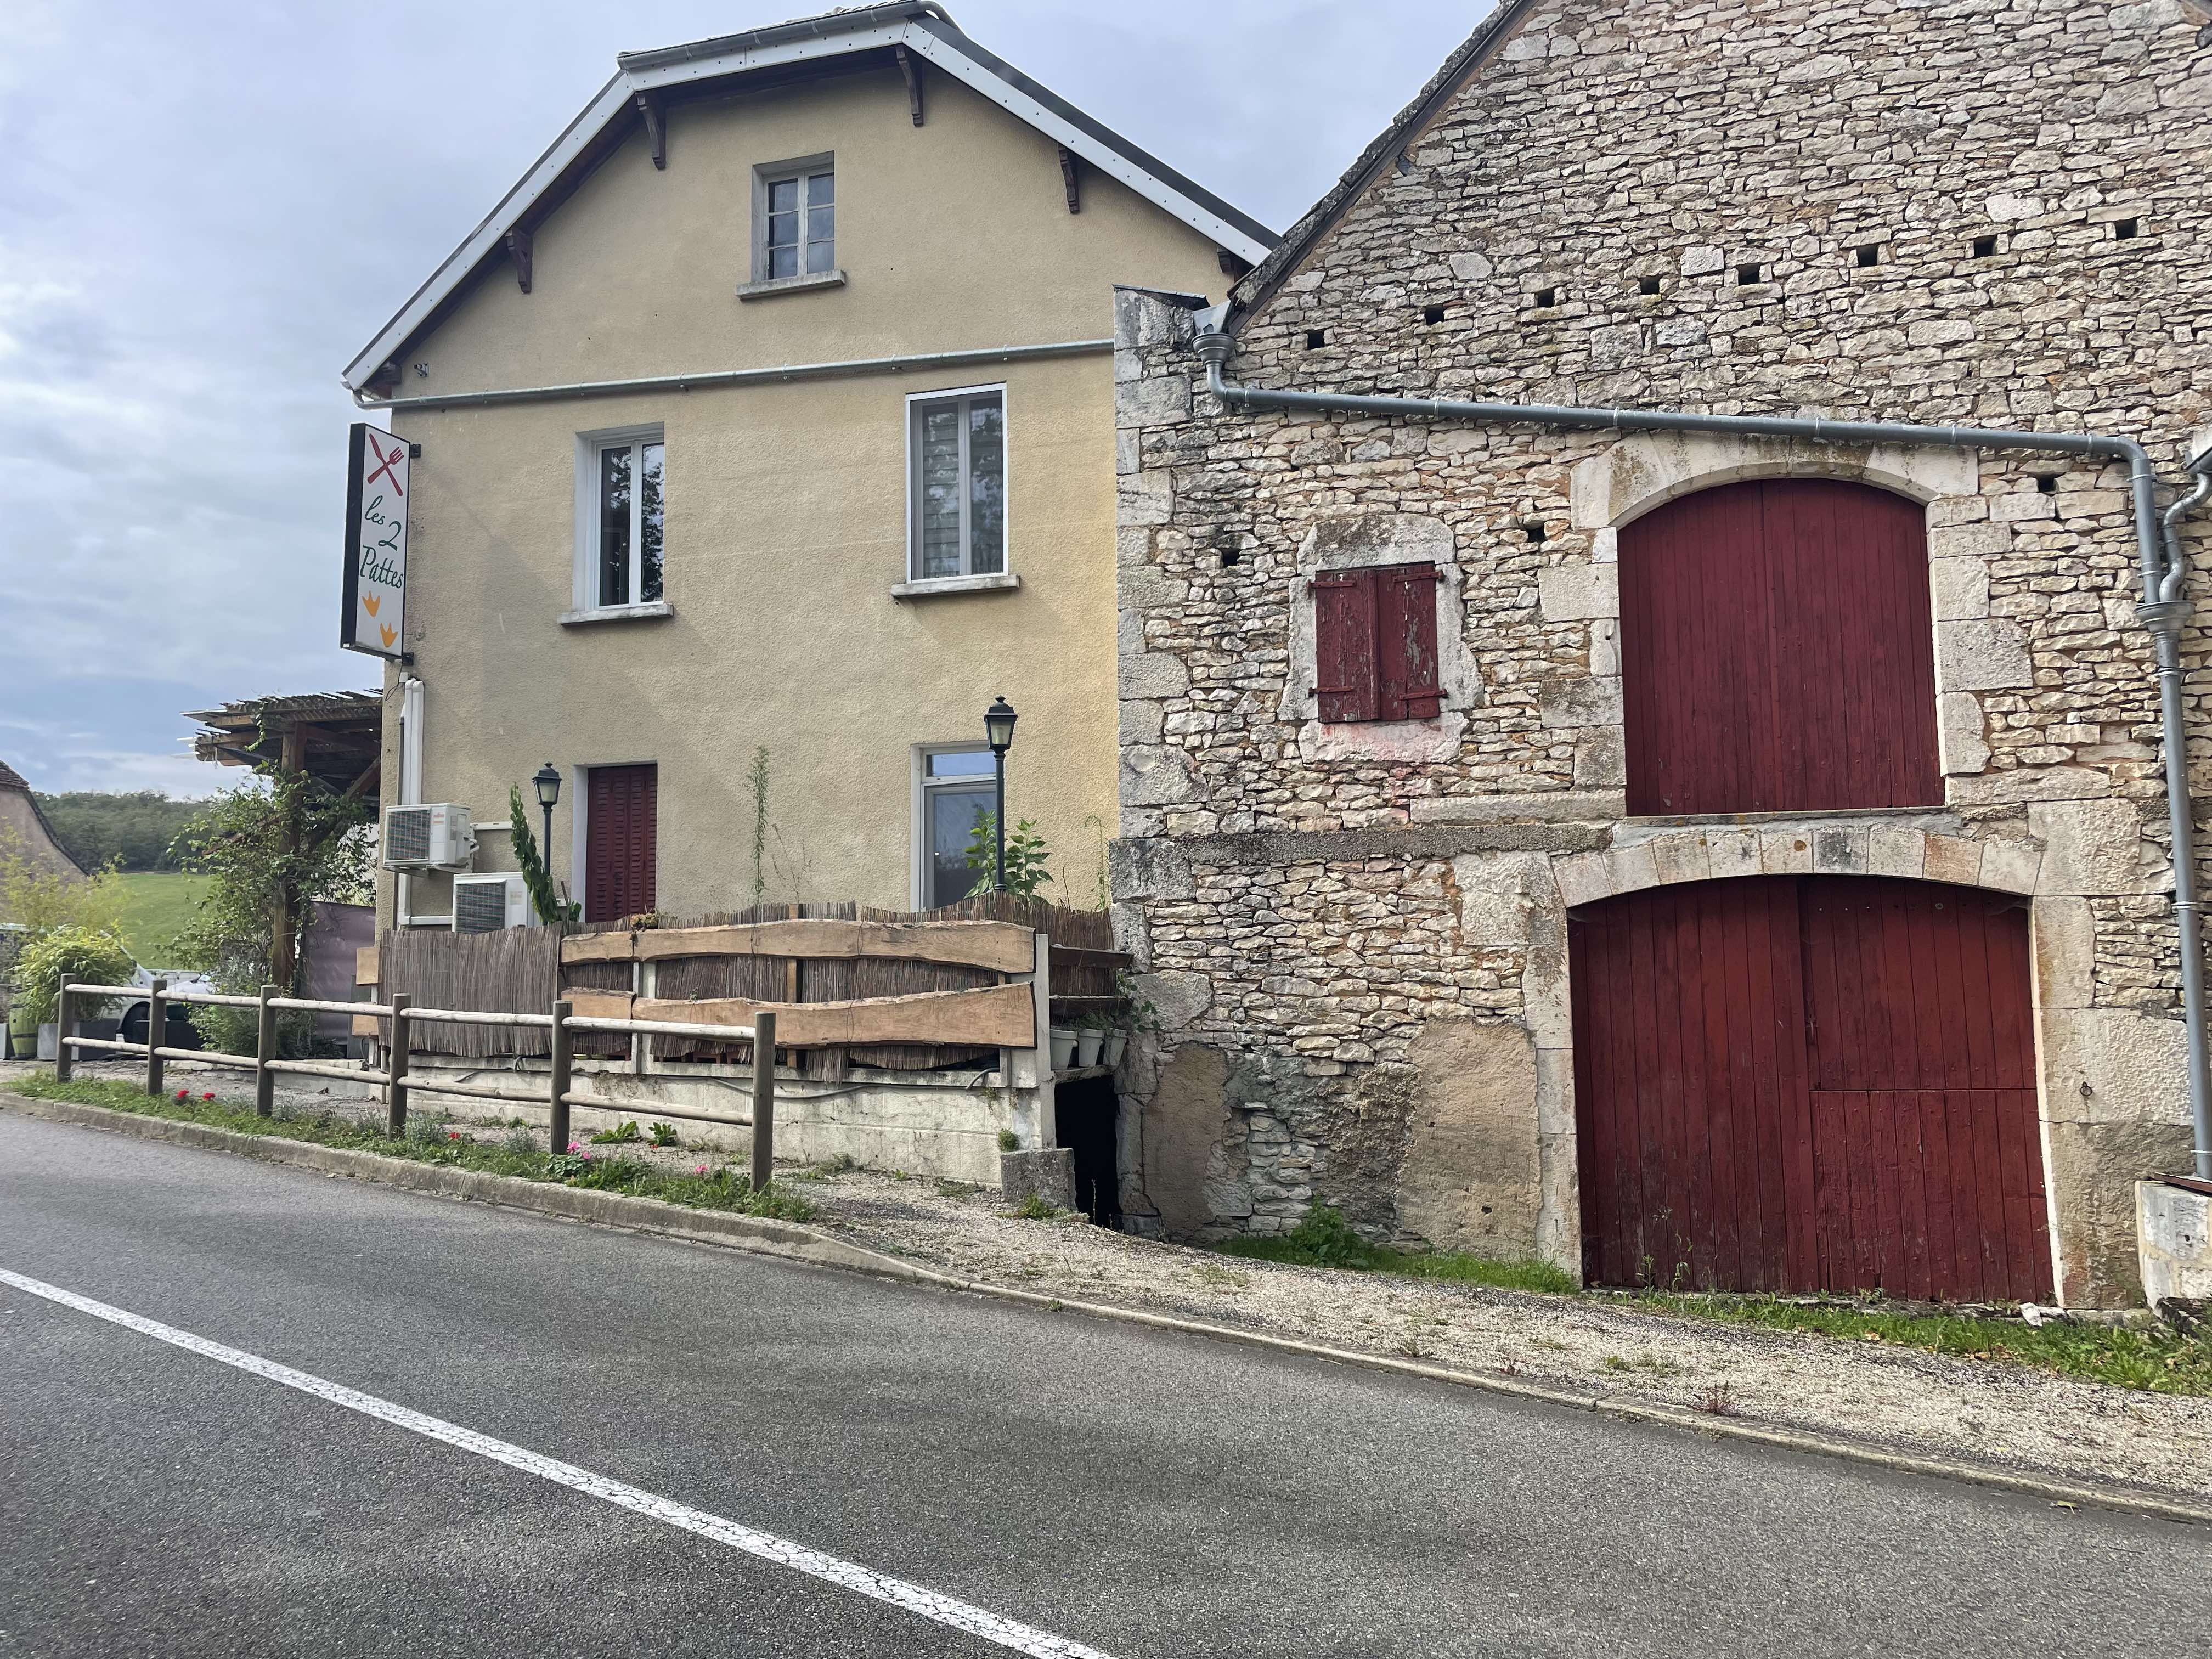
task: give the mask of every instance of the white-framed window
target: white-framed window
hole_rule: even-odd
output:
[[[908,400],[909,471],[908,579],[915,581],[1000,574],[1006,570],[1006,387],[1002,385],[911,395]]]
[[[662,603],[665,586],[665,441],[663,429],[657,425],[579,434],[578,443],[576,608],[580,611],[620,611]]]
[[[836,270],[836,179],[833,156],[825,154],[756,168],[753,281],[763,282],[831,274]]]
[[[994,799],[994,758],[987,745],[969,744],[923,745],[915,750],[915,902],[917,908],[933,908],[954,902],[984,884],[985,877],[969,867],[967,854],[975,827],[992,811]]]

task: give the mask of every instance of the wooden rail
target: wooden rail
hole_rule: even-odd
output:
[[[386,1004],[341,1004],[279,996],[267,985],[256,998],[208,993],[167,993],[166,981],[157,978],[149,988],[73,983],[64,977],[58,988],[56,1079],[67,1081],[78,1053],[118,1053],[146,1057],[148,1093],[163,1093],[163,1062],[173,1058],[252,1070],[256,1075],[256,1110],[260,1116],[273,1116],[275,1079],[280,1075],[323,1077],[374,1084],[386,1091],[387,1132],[395,1139],[405,1133],[409,1097],[415,1091],[508,1103],[548,1105],[554,1152],[568,1146],[571,1107],[618,1113],[640,1110],[639,1103],[573,1089],[572,1033],[578,1030],[700,1037],[720,1042],[747,1042],[754,1046],[751,1114],[743,1120],[652,1104],[645,1109],[665,1117],[752,1128],[751,1169],[756,1191],[772,1179],[776,1012],[761,1008],[743,1025],[721,1021],[663,1022],[631,1017],[627,996],[621,1015],[604,1011],[580,1014],[565,1000],[544,1014],[413,1008],[404,994]],[[539,1028],[552,1034],[553,1063],[543,1092],[465,1080],[421,1083],[410,1078],[413,1027],[434,1023]],[[274,1054],[275,1012],[285,1009],[336,1010],[371,1015],[387,1030],[386,1068],[381,1071],[333,1062],[285,1059]],[[258,1008],[257,1051],[251,1056],[161,1046],[153,1021],[164,1021],[167,1000]],[[143,994],[149,999],[148,1042],[79,1036],[75,1032],[75,1005],[80,998],[102,1000]]]

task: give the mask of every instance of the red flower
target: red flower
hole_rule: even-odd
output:
[[[180,1089],[176,1092],[175,1099],[180,1102],[184,1102],[189,1099],[189,1090]]]
[[[201,1097],[204,1101],[213,1102],[216,1098],[216,1095],[211,1091],[205,1091]]]

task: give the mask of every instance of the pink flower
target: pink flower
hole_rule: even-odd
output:
[[[569,1154],[575,1154],[580,1151],[580,1144],[573,1140],[568,1146],[567,1150]]]
[[[705,1176],[708,1172],[708,1166],[701,1165],[696,1167],[695,1173],[700,1176]]]

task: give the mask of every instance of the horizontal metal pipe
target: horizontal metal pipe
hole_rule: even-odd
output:
[[[563,383],[533,387],[466,392],[379,399],[356,392],[354,400],[362,409],[398,410],[487,405],[530,401],[597,398],[647,392],[769,385],[821,379],[969,368],[1006,362],[1108,353],[1114,349],[1111,338],[1079,340],[788,365],[763,368],[698,372],[614,380]]]

